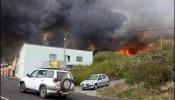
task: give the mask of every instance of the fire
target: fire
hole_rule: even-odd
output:
[[[124,55],[128,55],[126,56],[135,54],[140,51],[145,52],[149,51],[153,46],[153,44],[149,44],[149,45],[145,47],[141,47],[140,45],[140,47],[136,45],[128,46],[129,47],[119,49],[114,51],[116,53],[117,53]]]
[[[130,51],[127,49],[123,49],[119,50],[116,50],[115,52],[120,54],[127,55],[131,55]]]
[[[152,44],[149,45],[150,47],[146,47],[148,46],[143,47],[140,45],[127,45],[127,47],[121,48],[114,51],[116,53],[123,54],[124,55],[128,55],[126,56],[135,54],[140,51],[141,51],[145,52],[143,51],[147,51],[150,50],[148,49],[154,45]]]
[[[119,54],[126,55],[133,55],[139,52],[147,52],[155,48],[166,47],[170,47],[174,46],[174,39],[172,35],[172,37],[170,36],[166,36],[158,38],[160,39],[152,40],[150,38],[150,36],[151,36],[149,32],[145,32],[142,34],[137,34],[130,37],[129,37],[127,41],[123,42],[122,41],[123,45],[122,46],[114,49],[115,50],[114,52]],[[148,41],[149,39],[150,39],[150,41]],[[114,45],[116,45],[115,43]]]

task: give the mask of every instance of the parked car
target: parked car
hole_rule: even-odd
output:
[[[39,91],[40,97],[44,98],[48,96],[53,94],[58,95],[62,97],[66,97],[68,95],[75,90],[74,89],[73,77],[71,73],[72,72],[55,69],[50,68],[43,68],[41,69],[37,69],[30,74],[27,74],[27,76],[23,78],[21,78],[19,85],[19,89],[21,93],[26,92],[30,89],[33,90]]]
[[[94,74],[92,75],[87,79],[81,82],[80,85],[82,89],[82,90],[87,89],[95,89],[95,91],[98,87],[105,86],[109,86],[110,85],[110,81],[107,75],[105,74]]]

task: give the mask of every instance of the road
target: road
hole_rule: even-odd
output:
[[[1,78],[1,98],[0,100],[42,100],[44,99],[40,98],[38,92],[30,91],[27,92],[29,93],[20,93],[18,90],[18,80],[13,80],[2,77]],[[90,96],[88,96],[84,94],[76,93],[74,93],[68,96],[68,97],[64,99],[65,98],[60,98],[55,96],[51,96],[44,100],[111,100],[113,99],[105,98],[101,98]]]

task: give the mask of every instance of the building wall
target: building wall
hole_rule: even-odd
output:
[[[20,77],[27,75],[25,74],[30,74],[34,69],[39,68],[42,66],[42,63],[47,62],[49,61],[50,57],[49,55],[52,54],[56,55],[56,60],[63,62],[64,60],[64,50],[63,48],[59,48],[44,46],[32,45],[28,44],[24,44],[24,45],[20,52],[20,56],[18,62],[18,69],[17,67],[18,72],[17,76]],[[66,49],[66,55],[70,56],[70,61],[65,64],[68,65],[79,65],[77,64],[90,65],[92,62],[92,56],[93,56],[92,52],[88,51],[75,50],[71,49]],[[77,62],[77,56],[81,57],[84,59],[80,62]],[[61,67],[63,67],[62,65]]]
[[[15,70],[16,73],[15,74],[18,78],[23,76],[24,72],[24,65],[25,61],[24,63],[25,59],[25,46],[23,46],[20,51],[18,61],[16,67],[16,72]]]

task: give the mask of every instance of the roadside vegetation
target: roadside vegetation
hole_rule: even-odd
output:
[[[72,74],[73,73],[76,85],[77,84],[79,84],[82,80],[86,79],[89,75],[97,73],[103,73],[107,74],[110,78],[111,80],[126,79],[126,83],[124,84],[120,84],[124,86],[119,86],[116,85],[105,88],[106,94],[103,90],[99,91],[99,95],[104,96],[110,96],[120,98],[140,99],[147,98],[151,98],[149,99],[144,99],[147,100],[172,100],[170,99],[166,99],[172,97],[171,93],[174,93],[174,49],[172,48],[164,48],[162,49],[159,48],[151,50],[148,52],[140,52],[135,55],[130,56],[120,55],[122,54],[117,54],[113,52],[103,51],[105,52],[100,52],[94,55],[93,64],[88,66],[78,65],[71,69]],[[125,86],[126,88],[127,86],[126,90],[119,89],[117,88]],[[117,90],[121,91],[119,92],[115,91]]]
[[[83,80],[87,78],[92,74],[104,73],[108,75],[110,78],[110,79],[114,80],[121,79],[125,76],[124,75],[122,71],[124,71],[123,66],[128,66],[131,61],[130,57],[118,54],[116,54],[112,52],[104,51],[106,52],[100,52],[95,55],[93,60],[93,64],[88,66],[80,65],[74,66],[71,70],[72,74],[73,73],[75,84],[78,84]]]
[[[104,97],[115,97],[119,99],[134,100],[175,100],[173,99],[174,97],[174,92],[173,92],[170,90],[165,91],[163,92],[164,91],[161,92],[157,91],[157,93],[155,93],[151,91],[147,88],[145,88],[145,86],[144,82],[139,83],[134,85],[128,84],[126,81],[125,83],[121,83],[112,85],[108,87],[103,88],[98,90],[98,95]],[[168,84],[174,86],[174,83],[173,82],[169,83],[168,81]]]

